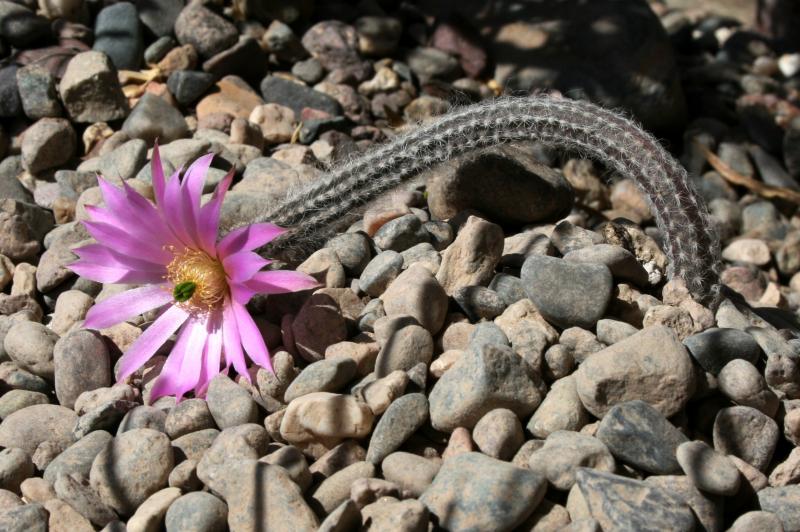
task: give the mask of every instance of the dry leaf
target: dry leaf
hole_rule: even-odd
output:
[[[701,151],[711,166],[726,180],[734,184],[745,187],[754,192],[766,198],[777,198],[786,200],[796,204],[800,205],[800,192],[784,187],[778,187],[766,184],[737,172],[729,166],[710,150],[699,142],[694,143]]]

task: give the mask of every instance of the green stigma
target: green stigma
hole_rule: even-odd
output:
[[[180,302],[184,302],[189,300],[193,295],[195,291],[197,286],[195,282],[187,281],[176,284],[173,290],[173,295],[176,301]]]

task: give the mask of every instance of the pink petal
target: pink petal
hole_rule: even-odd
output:
[[[243,346],[249,357],[258,365],[274,373],[269,353],[266,346],[262,335],[260,331],[247,310],[243,305],[233,302],[231,306],[236,320],[239,333]]]
[[[145,223],[150,231],[160,234],[166,240],[170,240],[170,243],[174,245],[178,243],[177,239],[170,229],[157,207],[149,200],[140,194],[134,189],[128,185],[126,181],[123,181],[123,185],[128,200],[135,211],[139,213],[137,219]]]
[[[196,396],[204,395],[211,380],[220,373],[220,368],[222,345],[222,337],[221,316],[220,319],[210,320],[208,324],[208,339],[206,346],[201,373],[196,390]]]
[[[186,348],[191,331],[190,323],[186,323],[178,333],[177,339],[172,349],[169,354],[165,363],[162,367],[159,375],[151,390],[149,399],[151,403],[163,396],[177,394],[177,380],[186,352]]]
[[[235,282],[243,281],[251,278],[257,272],[271,262],[263,258],[254,252],[248,251],[242,251],[240,252],[231,254],[226,256],[222,261],[223,267],[229,279]]]
[[[107,209],[102,214],[96,209],[87,209],[94,220],[102,221],[108,223],[113,220],[112,224],[123,229],[138,239],[148,242],[154,238],[159,238],[163,240],[165,225],[152,204],[123,181],[123,189],[119,189],[100,177],[98,183],[104,198]]]
[[[233,311],[231,302],[227,301],[223,307],[223,320],[222,324],[223,344],[224,353],[226,360],[227,366],[233,365],[235,370],[244,378],[249,380],[249,376],[241,344],[241,340],[235,316]]]
[[[228,282],[232,300],[242,305],[246,305],[257,292],[249,287],[246,283],[232,282]]]
[[[134,271],[147,271],[165,274],[166,272],[165,265],[149,262],[136,257],[121,254],[108,247],[101,244],[89,244],[81,247],[72,249],[71,251],[86,262],[105,267],[113,267],[127,269]]]
[[[122,357],[119,364],[118,380],[122,381],[132,374],[151,358],[158,348],[166,342],[169,338],[188,318],[189,314],[179,307],[172,304],[162,315],[158,317],[152,325],[145,330]]]
[[[158,143],[156,142],[153,149],[153,153],[151,163],[151,168],[152,184],[157,205],[164,206],[165,178],[159,152]]]
[[[163,243],[159,240],[158,235],[152,235],[149,242],[138,240],[123,230],[115,226],[100,222],[84,221],[84,225],[91,236],[101,243],[123,254],[141,258],[150,262],[164,264],[168,264],[172,258],[171,253],[161,247]]]
[[[200,208],[200,200],[203,188],[214,154],[207,154],[194,161],[189,168],[183,178],[182,187],[184,195],[184,207],[189,210],[184,214],[192,213],[192,218],[196,220],[196,214]]]
[[[245,283],[246,286],[252,289],[257,293],[276,294],[300,291],[319,287],[320,283],[314,278],[304,273],[288,270],[276,270],[274,271],[265,271],[256,273],[252,278]]]
[[[207,252],[210,256],[216,256],[216,244],[221,206],[228,189],[232,181],[234,170],[231,170],[218,185],[210,201],[201,207],[198,217],[198,236],[203,250]]]
[[[165,285],[150,285],[143,287],[132,289],[108,298],[94,305],[88,312],[83,327],[95,329],[102,329],[166,304],[172,300],[172,294]]]
[[[232,231],[223,238],[217,245],[218,257],[223,258],[231,254],[246,250],[252,250],[262,246],[288,230],[269,223],[260,223],[241,227]]]
[[[131,270],[126,268],[101,266],[93,262],[88,262],[81,260],[68,264],[69,269],[80,276],[97,282],[106,283],[149,284],[159,283],[163,282],[163,275],[161,272],[138,270]]]
[[[184,218],[184,208],[183,204],[184,200],[179,179],[177,173],[166,184],[164,196],[164,201],[161,209],[165,219],[174,233],[183,244],[188,247],[193,247],[194,242],[188,230],[187,224],[194,222]]]
[[[180,400],[184,394],[198,386],[208,337],[208,333],[206,329],[206,323],[199,321],[193,321],[188,324],[190,332],[182,362],[176,381],[176,399]]]

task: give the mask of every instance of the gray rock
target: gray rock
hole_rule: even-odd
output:
[[[9,357],[25,369],[38,376],[52,381],[54,377],[54,346],[59,338],[57,334],[40,323],[25,321],[20,321],[10,328],[4,340],[4,348]]]
[[[372,245],[370,239],[366,234],[359,232],[349,232],[336,235],[326,242],[324,247],[331,249],[335,251],[347,274],[351,276],[360,276],[370,261],[372,256]]]
[[[383,342],[375,363],[375,377],[380,378],[384,377],[396,370],[409,370],[419,363],[429,364],[433,356],[434,346],[433,338],[428,330],[416,324],[403,325],[401,322],[390,327],[389,333]]]
[[[761,490],[757,493],[759,504],[762,510],[775,514],[780,520],[786,532],[800,530],[800,485],[792,485],[783,487],[768,487]]]
[[[592,246],[571,251],[564,256],[565,260],[574,262],[596,264],[605,264],[609,269],[614,277],[620,280],[633,283],[638,286],[646,286],[648,282],[648,273],[632,253],[619,246],[607,244],[596,244]]]
[[[173,440],[187,434],[197,431],[216,428],[216,424],[206,401],[198,398],[185,399],[173,407],[166,416],[164,427],[166,434]]]
[[[47,532],[48,528],[48,513],[42,505],[37,503],[32,503],[9,509],[4,512],[0,512],[0,529],[9,532]]]
[[[184,7],[184,0],[137,0],[136,4],[141,22],[146,27],[157,37],[170,36],[173,32],[176,20]],[[159,58],[151,62],[158,62]]]
[[[381,296],[386,316],[409,315],[413,317],[432,334],[439,332],[445,320],[448,304],[447,294],[428,269],[420,265],[412,265],[395,279]]]
[[[468,346],[474,349],[480,349],[486,345],[494,345],[511,346],[507,337],[500,327],[491,322],[482,322],[477,324],[469,335],[468,342]]]
[[[723,394],[739,405],[753,407],[770,417],[774,417],[779,407],[780,402],[777,395],[768,386],[764,377],[754,365],[742,359],[734,359],[727,363],[719,373],[717,381],[719,389]]]
[[[52,484],[60,474],[66,475],[77,474],[88,479],[94,457],[111,441],[112,437],[108,432],[99,430],[90,433],[68,447],[48,464],[43,475],[44,479]]]
[[[179,440],[188,438],[193,435],[205,434],[201,445],[206,446],[208,441],[213,441],[210,447],[199,452],[191,453],[186,446],[181,446],[189,459],[198,461],[197,472],[198,478],[213,491],[223,494],[227,490],[236,485],[237,478],[231,475],[228,467],[229,461],[242,460],[254,460],[266,454],[269,437],[266,430],[263,426],[250,423],[225,429],[221,433],[208,429],[186,435],[175,441],[176,447]]]
[[[394,483],[414,497],[418,497],[431,485],[441,466],[439,462],[406,452],[395,452],[385,457],[381,465],[382,474],[385,479]]]
[[[34,472],[34,465],[29,454],[23,450],[18,448],[8,448],[0,451],[0,489],[7,490],[19,494],[20,484],[26,479],[33,476]]]
[[[111,364],[109,352],[103,339],[96,333],[86,330],[77,330],[58,339],[53,350],[56,395],[61,405],[69,407],[73,407],[78,396],[84,392],[111,385]]]
[[[713,430],[713,436],[714,448],[721,453],[733,455],[743,460],[761,471],[765,471],[770,462],[779,438],[780,432],[776,422],[761,412],[751,407],[743,406],[734,406],[721,409],[715,418]]]
[[[167,414],[162,410],[151,406],[141,405],[130,410],[123,418],[120,422],[117,432],[119,434],[135,429],[148,428],[162,432],[166,432],[165,426]]]
[[[403,257],[395,251],[391,250],[386,250],[375,256],[364,268],[359,278],[358,283],[359,288],[364,292],[373,297],[379,297],[402,270],[403,262]]]
[[[18,390],[14,389],[6,392],[0,397],[0,420],[4,419],[16,411],[29,406],[40,404],[49,404],[49,398],[44,394],[40,392],[25,390]]]
[[[458,60],[444,51],[429,47],[416,47],[405,58],[410,68],[420,79],[424,83],[434,79],[449,81],[458,77],[462,73]]]
[[[331,512],[343,502],[349,498],[351,487],[356,480],[361,479],[374,478],[376,469],[372,463],[366,462],[356,462],[334,473],[322,481],[310,497],[311,504],[320,513],[327,514]]]
[[[150,495],[167,486],[168,476],[174,465],[173,451],[168,438],[164,433],[148,429],[135,429],[121,434],[106,444],[94,460],[90,472],[91,487],[111,506],[122,515],[131,515]]]
[[[0,161],[0,198],[5,198],[27,203],[33,203],[33,199],[31,194],[21,183],[16,177],[23,172],[22,162],[22,157],[18,155],[6,157]]]
[[[279,60],[289,63],[293,63],[305,57],[309,54],[302,45],[300,40],[290,27],[280,20],[275,19],[271,22],[262,37],[261,41],[269,53],[274,54]],[[318,67],[321,71],[321,66],[317,60]],[[318,78],[322,78],[323,72],[321,72]]]
[[[304,491],[308,489],[312,482],[312,477],[309,469],[307,460],[303,454],[297,447],[290,445],[286,445],[262,458],[261,461],[274,465],[282,466],[290,475],[293,481]]]
[[[212,428],[208,428],[188,433],[173,440],[172,445],[176,452],[176,458],[185,458],[190,461],[199,462],[203,457],[206,452],[214,443],[219,435],[221,434],[219,430]]]
[[[222,493],[228,505],[228,525],[232,531],[255,532],[261,529],[259,523],[266,521],[266,527],[270,529],[293,531],[312,532],[317,530],[319,523],[313,512],[304,499],[301,490],[282,467],[266,464],[252,460],[233,460],[230,466],[230,476],[237,480],[230,490]]]
[[[72,122],[87,123],[118,120],[127,116],[129,110],[128,103],[122,91],[114,66],[105,54],[95,51],[87,51],[75,55],[69,62],[59,85],[60,97]]]
[[[586,467],[596,470],[610,473],[615,471],[616,463],[609,449],[597,438],[577,432],[569,431],[555,431],[548,436],[543,446],[531,454],[527,463],[528,467],[533,471],[543,476],[558,490],[569,490],[574,485],[578,468]]]
[[[353,27],[337,20],[325,20],[314,25],[306,31],[301,40],[303,46],[312,56],[316,57],[325,68],[330,71],[337,70],[341,71],[343,75],[353,77],[358,81],[364,80],[372,70],[368,64],[362,62],[358,54],[358,43],[356,31]]]
[[[741,515],[736,519],[728,530],[731,532],[747,532],[755,530],[766,532],[782,532],[784,528],[780,518],[771,512],[759,511],[751,511]]]
[[[733,462],[724,455],[715,451],[705,443],[701,441],[692,441],[680,444],[677,449],[676,458],[684,472],[698,488],[709,493],[727,496],[735,495],[740,485],[740,474]]]
[[[22,390],[44,393],[50,393],[52,389],[51,385],[45,380],[19,367],[17,363],[9,362],[0,363],[0,381],[7,387],[11,389]]]
[[[179,104],[186,106],[193,104],[213,85],[215,78],[212,74],[204,72],[185,70],[179,70],[170,74],[167,80],[167,85],[171,93]]]
[[[546,438],[557,430],[578,431],[589,422],[589,414],[583,406],[577,393],[574,376],[568,375],[553,382],[546,396],[529,421],[526,428],[534,436],[538,438]]]
[[[719,497],[702,492],[685,476],[673,476],[669,475],[661,476],[653,475],[645,479],[645,483],[668,491],[692,509],[701,528],[705,530],[722,530],[725,517],[723,510],[723,500]]]
[[[51,212],[32,204],[12,199],[0,200],[0,253],[6,256],[15,262],[21,262],[31,258],[41,250],[41,242],[46,234],[53,228],[53,216]],[[41,293],[46,291],[42,284],[37,282],[37,287]],[[38,269],[42,269],[41,260]],[[6,312],[10,314],[14,312]]]
[[[219,375],[210,382],[207,394],[208,408],[218,427],[222,429],[258,421],[258,405],[252,398],[249,392],[224,375]]]
[[[511,410],[500,408],[491,411],[484,415],[476,424],[472,433],[472,438],[482,453],[491,457],[506,461],[510,461],[525,441],[522,426],[518,417]]]
[[[305,86],[276,76],[269,75],[263,79],[260,86],[262,97],[266,103],[276,103],[291,108],[299,116],[304,108],[316,109],[327,113],[333,116],[342,116],[342,110],[340,105],[335,99],[328,95]]]
[[[22,115],[23,109],[16,78],[16,73],[19,68],[15,65],[11,65],[0,69],[0,103],[0,117],[16,117]],[[8,2],[4,2],[5,5],[15,5]]]
[[[227,516],[228,512],[227,505],[218,498],[209,493],[203,492],[192,492],[181,496],[170,505],[166,513],[165,524],[167,532],[182,532],[186,531],[201,532],[213,532],[227,528]]]
[[[77,416],[72,410],[58,405],[42,404],[30,406],[19,410],[6,417],[0,425],[0,447],[17,447],[32,455],[41,443],[49,441],[64,448],[73,443],[72,428],[77,420]]]
[[[451,295],[459,288],[472,285],[486,286],[493,276],[496,267],[502,255],[503,245],[503,231],[499,226],[475,216],[469,216],[464,224],[460,229],[455,240],[442,254],[442,261],[436,275],[437,280],[441,283],[447,294]]]
[[[168,35],[164,35],[158,38],[147,47],[144,52],[144,61],[148,64],[155,64],[162,60],[171,50],[178,46],[177,41],[171,36],[172,32],[172,28],[170,28]],[[181,4],[179,10],[183,8],[182,0],[174,0]]]
[[[22,106],[27,117],[33,120],[48,117],[59,117],[64,113],[59,101],[56,85],[56,78],[52,72],[40,65],[33,63],[17,70],[16,75]]]
[[[176,36],[181,45],[191,44],[203,58],[208,58],[232,46],[237,42],[238,32],[233,24],[202,5],[189,5],[183,9],[175,21],[174,29]]]
[[[579,326],[585,328],[592,328],[599,319],[603,316],[610,301],[613,282],[611,273],[607,267],[601,264],[575,263],[547,256],[532,255],[526,259],[521,272],[521,279],[528,296],[547,320],[561,327]]]
[[[374,428],[367,452],[366,460],[377,465],[396,450],[428,420],[428,401],[424,394],[418,393],[413,393],[401,397],[391,403]]]
[[[137,70],[140,65],[144,42],[137,9],[131,2],[121,2],[101,9],[97,14],[94,26],[94,39],[93,50],[105,53],[118,70]]]
[[[374,242],[380,249],[401,252],[415,245],[429,241],[429,235],[422,225],[421,221],[415,214],[407,214],[391,220],[381,226],[373,237]]]
[[[90,432],[98,430],[106,430],[113,431],[127,412],[136,407],[138,403],[122,400],[117,400],[104,403],[90,410],[82,415],[77,421],[73,430],[73,435],[75,439],[80,439]]]
[[[98,173],[106,179],[120,185],[120,180],[126,180],[134,178],[140,170],[146,166],[147,148],[147,143],[140,139],[132,139],[115,148],[110,152],[99,157],[86,160],[78,166],[78,172],[87,172]]]
[[[309,393],[318,392],[338,392],[356,376],[357,366],[355,360],[345,357],[326,359],[315,362],[303,369],[287,388],[283,398],[287,404],[296,398]]]
[[[457,427],[472,428],[483,415],[496,408],[508,408],[521,418],[526,417],[540,405],[543,395],[541,383],[533,381],[528,375],[524,361],[511,348],[491,344],[476,348],[467,349],[451,369],[447,371],[434,386],[429,396],[431,421],[433,427],[439,430],[450,432]]]
[[[577,226],[566,220],[557,224],[550,235],[550,240],[555,248],[564,256],[574,251],[591,247],[595,245],[603,243],[604,239],[599,233]]]
[[[527,150],[517,147],[501,146],[463,157],[452,164],[444,165],[431,173],[427,183],[428,203],[432,216],[438,219],[450,219],[463,210],[474,209],[486,215],[489,219],[505,224],[518,225],[553,219],[570,208],[573,200],[572,189],[561,174],[542,164]]]
[[[677,494],[662,488],[649,485],[643,482],[608,473],[580,467],[576,474],[576,487],[583,499],[590,516],[599,522],[603,530],[619,527],[628,530],[654,531],[666,529],[688,531],[694,530],[695,517],[688,505],[681,500]]]
[[[455,290],[451,296],[472,322],[476,322],[482,319],[491,320],[503,313],[507,305],[497,293],[490,289],[482,286],[465,286]]]
[[[542,499],[546,490],[546,481],[542,476],[525,469],[476,453],[471,452],[458,455],[445,462],[432,483],[419,499],[438,520],[440,527],[451,530],[510,530],[522,523],[533,511]],[[467,485],[471,487],[467,490],[463,487]]]
[[[672,329],[664,326],[651,326],[588,357],[574,373],[580,398],[587,410],[598,417],[602,417],[615,405],[637,399],[647,402],[667,417],[674,415],[684,407],[694,392],[694,371],[690,357]]]
[[[139,100],[123,124],[122,130],[131,137],[145,140],[148,144],[152,144],[157,139],[161,142],[167,143],[188,136],[189,132],[186,121],[180,112],[160,97],[150,93],[145,93]]]
[[[636,400],[620,404],[610,409],[602,419],[597,430],[596,437],[605,444],[616,458],[637,468],[652,474],[667,474],[681,471],[676,456],[677,446],[689,440],[657,410],[643,401]]]
[[[596,323],[597,339],[607,345],[612,345],[636,333],[639,329],[625,322],[612,319],[601,319]]]
[[[496,292],[506,305],[509,306],[522,299],[527,297],[524,290],[524,286],[520,278],[504,273],[497,273],[489,284],[488,288]]]
[[[76,474],[62,474],[56,476],[53,487],[58,498],[66,502],[88,520],[97,526],[102,527],[117,519],[117,516],[112,508],[105,504],[98,493],[86,483],[86,478]]]
[[[691,355],[705,371],[717,375],[727,363],[734,359],[742,359],[756,365],[762,351],[755,339],[749,334],[740,330],[728,328],[712,328],[684,339],[684,344]]]

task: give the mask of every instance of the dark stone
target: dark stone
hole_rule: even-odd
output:
[[[16,155],[7,157],[0,162],[0,199],[6,199],[6,198],[28,203],[33,203],[33,199],[29,191],[23,187],[17,177],[23,170],[21,156]]]
[[[547,483],[544,477],[529,470],[474,452],[458,455],[444,462],[433,482],[418,499],[438,518],[438,525],[447,530],[511,530],[522,523],[534,510],[542,499],[546,490]]]
[[[646,472],[659,475],[681,472],[676,456],[677,447],[689,439],[676,428],[657,410],[643,401],[635,400],[612,407],[601,421],[595,436],[607,446],[615,458]]]
[[[374,428],[367,452],[366,460],[377,465],[381,463],[384,458],[396,450],[428,420],[428,401],[423,393],[411,393],[403,396],[391,403]]]
[[[182,70],[171,73],[167,80],[167,86],[171,93],[179,104],[186,106],[193,104],[214,84],[216,78],[212,74],[205,72]]]
[[[209,58],[237,43],[239,33],[235,26],[229,21],[200,4],[191,4],[183,9],[175,21],[174,30],[179,42],[183,45],[192,44],[202,58]]]
[[[543,397],[542,383],[528,375],[526,362],[509,347],[501,345],[487,344],[468,348],[455,364],[439,380],[434,386],[429,395],[431,423],[437,430],[449,432],[458,427],[472,428],[484,414],[496,408],[507,408],[522,418],[531,414],[539,405]]]
[[[19,69],[16,74],[18,88],[23,108],[26,116],[34,120],[47,117],[59,117],[64,113],[59,101],[56,86],[56,79],[52,72],[36,64],[32,64]]]
[[[444,165],[431,172],[427,185],[429,207],[434,218],[449,219],[466,209],[476,209],[498,223],[519,225],[555,219],[571,209],[574,196],[572,188],[561,174],[538,162],[528,151],[515,147],[497,147],[461,158],[454,164]]]
[[[216,54],[204,62],[202,66],[204,71],[214,75],[218,79],[228,75],[236,75],[242,78],[254,86],[266,75],[268,62],[267,57],[256,40],[251,37],[243,37],[234,45]]]
[[[17,71],[18,69],[16,65],[11,65],[0,69],[0,118],[9,118],[23,115],[23,108],[17,84]]]
[[[398,252],[403,251],[417,244],[429,241],[430,237],[417,216],[413,214],[407,214],[394,219],[386,223],[380,227],[373,237],[375,243],[381,250],[392,250]]]
[[[122,126],[122,130],[132,138],[142,139],[149,144],[153,144],[156,139],[163,144],[189,136],[189,131],[185,120],[181,113],[162,98],[152,93],[146,93],[139,100]]]
[[[318,82],[323,78],[325,72],[319,61],[314,58],[310,58],[305,60],[299,61],[293,64],[291,72],[292,74],[310,85],[312,85]]]
[[[587,329],[593,328],[596,322],[603,316],[610,301],[613,284],[612,276],[608,268],[603,264],[573,263],[558,258],[536,255],[531,255],[526,259],[521,271],[521,279],[526,293],[537,308],[548,321],[562,328],[577,326]]]
[[[576,485],[585,502],[591,516],[600,523],[602,530],[627,530],[648,531],[669,530],[689,532],[695,530],[695,518],[689,506],[676,494],[668,490],[609,473],[597,471],[587,468],[577,468]]]
[[[506,304],[497,292],[482,286],[467,286],[456,289],[452,296],[455,301],[471,321],[476,322],[482,319],[491,320],[500,315],[506,309]]]
[[[291,27],[279,20],[273,20],[266,30],[261,40],[270,54],[274,54],[278,60],[287,63],[295,63],[308,56],[308,53]],[[313,60],[320,72],[319,79],[322,77],[322,68],[319,62],[315,58]]]
[[[683,342],[690,354],[705,371],[717,375],[728,362],[735,359],[743,359],[755,365],[758,361],[762,351],[755,339],[748,333],[737,329],[725,328],[711,328],[697,334],[687,337]]]
[[[155,64],[165,57],[168,52],[177,47],[177,41],[172,37],[168,35],[159,38],[147,47],[144,52],[144,59],[147,64]]]
[[[520,278],[506,273],[497,273],[489,285],[489,289],[494,290],[505,303],[507,307],[526,297],[523,284]]]
[[[6,1],[0,1],[0,37],[16,48],[29,48],[33,44],[48,37],[51,32],[50,23],[46,18],[38,16],[32,11],[16,2]]]
[[[349,120],[342,116],[336,116],[331,118],[313,119],[304,121],[301,127],[298,140],[304,144],[310,144],[324,133],[332,131],[343,131],[347,129],[350,124]]]
[[[144,26],[153,34],[157,37],[170,36],[173,32],[175,23],[177,19],[184,7],[184,0],[134,0],[138,10],[139,18]]]
[[[758,501],[762,510],[774,513],[780,520],[785,531],[795,531],[800,530],[800,485],[790,485],[781,487],[768,487],[758,491]]]
[[[303,85],[278,77],[270,75],[263,79],[260,86],[263,99],[267,103],[277,103],[293,109],[299,116],[304,108],[309,108],[323,111],[333,116],[339,116],[343,114],[340,104],[332,97]]]
[[[104,52],[110,59],[118,70],[137,70],[141,61],[144,41],[136,7],[131,2],[120,2],[104,8],[98,13],[94,27],[95,37],[93,50]]]

